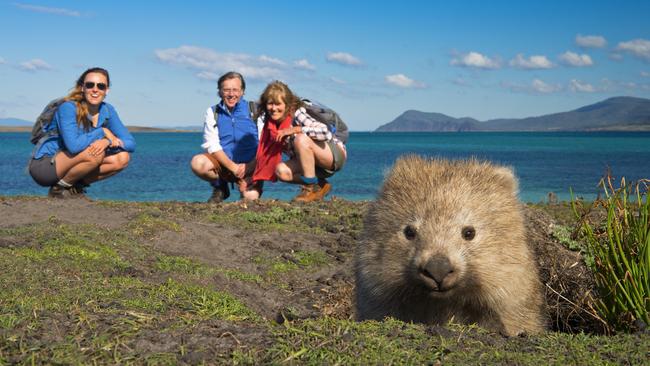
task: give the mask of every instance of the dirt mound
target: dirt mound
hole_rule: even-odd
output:
[[[525,211],[525,220],[529,245],[537,258],[540,274],[540,278],[544,286],[549,325],[552,330],[573,333],[582,331],[593,333],[600,333],[604,332],[603,324],[594,314],[592,307],[594,292],[594,280],[581,255],[578,251],[569,250],[554,234],[558,226],[557,221],[540,209],[527,207]]]

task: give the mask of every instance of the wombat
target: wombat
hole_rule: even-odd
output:
[[[445,324],[451,320],[469,324],[473,323],[508,336],[539,333],[545,329],[545,320],[542,314],[543,298],[536,264],[526,242],[521,206],[517,198],[518,184],[511,169],[475,160],[451,161],[423,158],[411,155],[398,159],[387,176],[376,201],[370,204],[366,217],[363,233],[355,252],[356,308],[358,320],[379,319],[389,316],[402,320],[430,324]]]

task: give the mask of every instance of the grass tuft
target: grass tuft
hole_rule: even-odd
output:
[[[644,323],[640,327],[650,324],[650,203],[647,196],[647,188],[648,180],[642,180],[634,184],[626,184],[625,179],[621,179],[619,187],[614,187],[612,178],[608,176],[601,181],[600,185],[604,192],[605,197],[595,201],[591,208],[602,207],[607,214],[604,222],[594,221],[588,210],[584,210],[578,201],[573,201],[575,215],[581,219],[581,230],[585,237],[588,252],[594,259],[592,268],[600,298],[595,302],[600,315],[613,330],[630,330],[639,327],[638,321]]]

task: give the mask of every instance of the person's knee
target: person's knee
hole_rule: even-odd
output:
[[[106,156],[104,150],[98,154],[94,154],[94,155],[90,153],[90,147],[73,157],[81,160],[77,160],[77,164],[80,163],[84,163],[91,164],[97,166],[101,165],[103,161]],[[70,156],[72,155],[67,155]]]
[[[128,165],[130,161],[130,154],[126,152],[121,152],[116,155],[116,160],[117,170],[121,170],[125,169]]]
[[[282,163],[277,166],[276,165],[275,173],[277,178],[282,181],[287,182],[292,180],[292,176],[293,176],[292,172],[286,164]]]
[[[104,152],[100,152],[102,153],[100,153],[96,155],[85,154],[88,158],[88,162],[92,163],[97,166],[97,167],[101,165],[103,161],[106,156]]]
[[[198,175],[202,175],[208,172],[212,167],[212,165],[208,158],[206,158],[203,154],[199,154],[194,156],[191,161],[191,168],[194,173]]]
[[[309,137],[305,134],[296,134],[293,142],[294,148],[294,149],[301,150],[309,149],[311,147],[312,141],[310,137]]]

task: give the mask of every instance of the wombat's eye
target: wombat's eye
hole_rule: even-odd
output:
[[[471,226],[467,226],[462,228],[462,238],[468,241],[472,240],[475,236],[476,232],[474,228]]]
[[[416,237],[417,233],[416,229],[412,226],[411,225],[407,225],[404,229],[403,231],[404,235],[408,240],[412,240]]]

